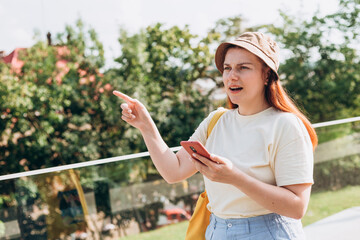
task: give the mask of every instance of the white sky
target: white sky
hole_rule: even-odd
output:
[[[338,0],[228,0],[60,0],[0,0],[0,50],[4,50],[7,54],[17,47],[30,47],[34,42],[33,38],[35,29],[39,30],[45,41],[47,32],[50,31],[54,36],[59,32],[63,32],[66,24],[74,25],[76,20],[81,17],[85,24],[94,28],[98,34],[100,41],[104,44],[105,54],[107,61],[107,65],[111,65],[112,59],[120,55],[120,46],[117,40],[119,36],[119,26],[124,27],[133,34],[141,28],[159,22],[163,23],[170,27],[174,25],[183,26],[188,23],[193,34],[204,35],[208,29],[212,27],[219,18],[232,17],[241,14],[247,21],[246,26],[250,27],[256,24],[265,24],[276,23],[281,20],[277,9],[281,9],[292,15],[311,16],[317,9],[323,14],[333,13],[338,7]]]

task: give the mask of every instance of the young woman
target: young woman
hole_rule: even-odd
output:
[[[191,156],[183,149],[174,154],[164,142],[148,112],[140,102],[116,91],[113,93],[127,102],[121,105],[123,120],[140,130],[156,167],[165,180],[170,183],[181,181],[191,176],[198,171],[203,174],[209,201],[208,208],[212,214],[206,232],[206,239],[305,239],[300,219],[304,216],[308,205],[313,179],[313,150],[317,144],[317,136],[310,123],[291,101],[281,86],[278,74],[278,56],[279,50],[276,43],[263,33],[249,32],[241,35],[235,41],[223,43],[218,47],[215,57],[216,66],[222,74],[230,108],[218,121],[209,137],[206,136],[208,124],[216,111],[212,112],[198,127],[190,139],[200,141],[212,155],[209,159],[195,154]]]

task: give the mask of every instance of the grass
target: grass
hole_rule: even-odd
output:
[[[307,213],[302,220],[304,226],[308,225],[326,217],[341,211],[348,208],[356,206],[360,206],[360,185],[358,186],[351,186],[335,191],[329,191],[317,192],[312,194],[310,202]],[[189,223],[186,221],[152,231],[132,236],[121,238],[121,240],[166,240],[170,239],[175,240],[183,240],[185,237],[186,230]]]
[[[143,233],[131,236],[119,238],[122,240],[170,240],[168,239],[175,240],[184,240],[185,238],[185,234],[187,229],[188,223],[188,221],[184,221],[179,223],[164,227],[161,228],[156,230]]]
[[[315,193],[311,194],[311,199],[308,208],[308,210],[305,216],[302,220],[304,226],[308,225],[319,220],[351,207],[360,206],[360,185],[358,186],[349,186],[336,191],[327,191]]]

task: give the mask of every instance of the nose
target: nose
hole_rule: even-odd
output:
[[[235,70],[237,69],[231,69],[227,76],[228,80],[238,80],[239,76],[237,71]]]

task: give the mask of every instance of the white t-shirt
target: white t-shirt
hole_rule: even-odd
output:
[[[300,119],[293,114],[279,111],[272,107],[253,115],[245,116],[239,114],[237,109],[230,110],[223,114],[207,139],[207,129],[211,119],[216,111],[212,112],[199,126],[189,140],[198,140],[205,146],[210,153],[227,158],[238,168],[249,175],[266,183],[279,186],[306,183],[313,183],[313,149],[310,137],[305,127]],[[272,213],[255,202],[233,185],[215,182],[208,179],[204,176],[205,186],[209,200],[208,209],[217,216],[224,218],[239,218],[250,217]]]

